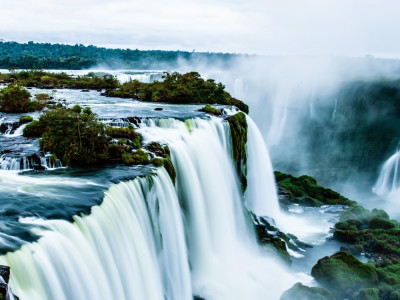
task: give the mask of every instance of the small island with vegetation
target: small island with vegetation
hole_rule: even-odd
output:
[[[112,97],[129,98],[150,102],[161,102],[177,104],[192,104],[196,103],[228,105],[235,106],[247,114],[249,110],[248,107],[244,102],[234,98],[226,91],[224,85],[211,79],[205,80],[196,72],[190,72],[185,74],[165,72],[161,81],[155,81],[151,83],[145,83],[135,80],[129,81],[121,84],[114,76],[108,74],[102,75],[91,73],[85,76],[71,76],[65,73],[51,73],[40,70],[32,70],[28,71],[21,71],[14,74],[0,74],[0,80],[15,85],[26,87],[34,87],[48,89],[66,88],[79,89],[86,89],[105,90],[104,95]]]
[[[60,160],[64,166],[76,166],[95,165],[111,163],[120,163],[128,165],[143,165],[152,164],[156,166],[164,166],[174,182],[175,180],[175,171],[171,160],[168,146],[154,142],[144,145],[141,135],[137,133],[132,125],[124,128],[114,127],[102,123],[89,107],[82,108],[78,105],[68,108],[62,104],[51,101],[52,97],[45,93],[36,94],[34,100],[27,89],[33,87],[45,89],[53,89],[60,88],[105,90],[102,96],[125,98],[130,98],[143,101],[182,104],[203,103],[207,104],[200,111],[213,115],[222,116],[222,111],[209,104],[215,104],[235,106],[248,113],[248,106],[241,101],[232,97],[221,83],[216,83],[213,79],[203,80],[197,72],[192,72],[184,74],[174,73],[164,73],[163,80],[150,83],[144,83],[134,80],[122,84],[113,76],[107,74],[99,76],[93,72],[85,76],[71,76],[64,73],[51,73],[40,70],[32,70],[6,74],[0,74],[0,78],[9,85],[0,90],[0,111],[11,113],[25,113],[46,108],[37,121],[30,116],[21,116],[19,120],[20,124],[28,123],[23,131],[23,136],[27,138],[39,138],[39,146],[41,151],[52,153],[51,161]],[[233,134],[234,154],[238,172],[245,190],[246,184],[242,166],[245,162],[247,127],[245,116],[242,112],[227,118]]]

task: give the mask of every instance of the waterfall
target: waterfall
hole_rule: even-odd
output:
[[[247,116],[248,131],[247,152],[247,177],[248,185],[245,193],[246,205],[256,216],[272,218],[278,228],[283,232],[294,234],[303,241],[316,245],[324,242],[330,231],[332,224],[328,222],[321,222],[318,220],[305,219],[292,214],[288,214],[280,210],[272,164],[270,158],[269,153],[261,134],[257,126],[251,118]]]
[[[12,269],[10,284],[13,290],[21,299],[41,300],[66,299],[164,299],[163,290],[167,299],[190,299],[191,293],[189,270],[185,248],[182,221],[179,214],[179,208],[172,184],[165,170],[160,169],[157,176],[136,179],[131,181],[114,185],[107,191],[102,205],[93,208],[91,215],[83,217],[74,216],[74,223],[58,220],[47,221],[41,220],[26,220],[44,226],[46,230],[39,232],[42,237],[37,243],[24,245],[21,250],[6,255],[1,258],[1,263],[10,265]],[[167,266],[162,273],[162,265]],[[163,284],[169,288],[163,288]]]
[[[8,129],[5,134],[8,137],[13,137],[22,136],[24,128],[28,125],[27,124],[23,124],[17,128],[14,132],[13,134],[12,132],[12,130],[13,128],[11,124],[11,129]]]
[[[40,165],[37,160],[30,157],[13,157],[7,156],[4,154],[0,156],[0,170],[6,170],[21,171],[33,169],[35,166],[41,166],[47,169],[54,169],[63,167],[61,162],[58,158],[53,163],[49,155],[41,156],[37,156],[37,159],[40,160]]]
[[[383,165],[378,178],[373,188],[373,192],[380,196],[383,196],[389,194],[396,194],[400,192],[400,175],[399,171],[400,157],[400,151],[398,151],[390,157]]]
[[[169,145],[172,159],[177,174],[175,187],[163,168],[158,168],[156,174],[112,185],[106,193],[102,205],[93,207],[90,216],[74,216],[74,223],[58,220],[23,219],[22,221],[42,225],[44,229],[37,233],[41,235],[40,239],[0,258],[0,263],[10,265],[12,274],[10,284],[14,292],[22,300],[114,299],[185,300],[197,295],[208,300],[219,299],[278,299],[282,292],[298,280],[286,270],[257,243],[250,217],[246,209],[233,162],[230,129],[228,123],[218,118],[209,120],[191,119],[183,122],[175,119],[147,120],[138,131],[144,136],[144,142],[156,140]],[[249,149],[258,155],[264,155],[263,151],[254,150],[258,145],[252,142]],[[249,143],[255,125],[250,122],[249,129]],[[274,187],[271,191],[261,190],[276,196]]]
[[[246,203],[249,209],[258,216],[268,216],[277,219],[281,216],[276,189],[276,185],[272,165],[268,151],[261,134],[257,126],[251,118],[247,116],[248,131],[247,152],[247,177],[248,185],[246,191]]]

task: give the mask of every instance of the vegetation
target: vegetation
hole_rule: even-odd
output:
[[[136,133],[132,125],[125,128],[108,127],[97,120],[96,115],[91,112],[90,108],[86,108],[82,109],[79,105],[76,105],[70,109],[62,108],[48,110],[41,116],[39,120],[32,122],[25,127],[23,135],[30,138],[41,138],[39,141],[40,149],[44,151],[50,151],[52,154],[51,161],[55,162],[57,157],[61,159],[63,165],[89,165],[105,163],[122,163],[128,165],[146,165],[151,163],[157,166],[164,166],[172,180],[175,184],[176,173],[170,157],[170,152],[168,146],[163,146],[157,143],[153,142],[142,148],[142,138],[140,134]]]
[[[291,203],[297,203],[303,206],[317,206],[321,204],[344,204],[348,207],[342,214],[334,229],[333,238],[347,245],[341,247],[341,251],[329,257],[324,257],[313,267],[312,276],[331,293],[335,299],[400,299],[400,223],[394,220],[390,220],[388,215],[385,211],[376,209],[368,210],[330,190],[325,194],[326,189],[318,185],[312,177],[302,176],[297,178],[287,174],[276,172],[275,174],[279,188],[280,199],[284,204]],[[298,298],[294,297],[292,299],[300,299],[304,296],[318,291],[311,290],[296,285],[291,289],[285,292],[283,296],[298,294]],[[366,256],[370,261],[365,265],[351,255]],[[313,199],[302,202],[303,197]],[[332,299],[323,297],[318,299]]]
[[[23,70],[9,75],[7,81],[15,83],[21,86],[44,88],[61,88],[84,89],[94,89],[98,90],[103,89],[113,89],[117,87],[119,83],[115,77],[109,74],[98,75],[94,73],[84,76],[77,76],[77,77],[69,75],[63,72],[59,73],[52,73],[37,69],[31,70]],[[49,95],[45,93],[41,93],[36,95],[37,100],[46,100],[51,99]]]
[[[317,182],[313,177],[305,175],[297,177],[277,171],[275,171],[275,177],[280,194],[284,196],[281,200],[281,204],[285,206],[295,203],[305,206],[319,207],[323,205],[346,205],[351,206],[357,203],[356,202],[349,200],[338,193],[330,189],[327,189],[317,184]]]
[[[23,116],[19,117],[19,122],[22,123],[28,123],[33,121],[33,118],[32,117],[27,115],[28,116]]]
[[[362,253],[372,258],[388,259],[393,262],[400,261],[400,224],[394,220],[390,220],[386,212],[382,210],[374,209],[370,211],[360,206],[356,205],[348,209],[341,217],[338,223],[335,224],[334,237],[338,240],[350,244],[345,250],[358,255]]]
[[[332,300],[336,300],[336,298],[333,294],[333,293],[328,290],[324,288],[318,287],[311,287],[305,286],[300,283],[296,283],[292,288],[283,293],[280,299],[281,300]]]
[[[9,84],[8,86],[0,90],[0,111],[8,113],[17,113],[30,112],[41,109],[45,106],[36,101],[31,101],[30,99],[31,95],[27,90],[18,85],[14,84]]]
[[[117,89],[109,90],[106,92],[108,96],[128,98],[136,98],[144,101],[157,102],[163,102],[179,104],[200,103],[234,105],[246,113],[248,113],[248,106],[241,101],[232,97],[229,93],[225,91],[225,86],[220,83],[215,83],[213,79],[203,80],[198,72],[191,72],[184,74],[175,73],[164,73],[163,77],[163,81],[155,81],[151,83],[144,83],[134,80],[120,85]]]
[[[378,276],[375,268],[373,264],[366,264],[362,263],[351,255],[345,252],[339,252],[329,257],[325,257],[319,260],[317,263],[312,269],[311,275],[323,286],[335,290],[335,292],[342,294],[341,296],[346,297],[347,294],[351,294],[363,288],[372,287],[378,283]]]
[[[59,157],[64,165],[86,165],[104,162],[108,156],[108,143],[105,125],[100,122],[96,119],[96,115],[87,110],[83,112],[79,111],[74,107],[76,109],[67,109],[63,108],[54,110],[48,110],[41,116],[39,120],[31,123],[26,126],[23,134],[27,137],[41,137],[40,142],[40,149],[44,151],[49,151]]]
[[[247,160],[247,153],[246,149],[247,137],[247,132],[248,128],[245,114],[240,112],[228,118],[229,125],[230,125],[232,140],[233,158],[235,162],[238,175],[241,182],[243,191],[247,188],[247,181],[246,177],[247,173],[245,168]]]
[[[221,110],[211,106],[212,105],[206,104],[204,107],[199,110],[199,111],[206,112],[206,113],[214,115],[219,116],[223,113],[222,112]]]
[[[7,82],[12,82],[21,86],[44,88],[61,88],[106,90],[106,95],[114,97],[129,98],[135,98],[143,101],[158,102],[164,102],[178,104],[200,103],[230,105],[235,106],[248,114],[248,106],[241,101],[232,97],[229,93],[225,91],[225,86],[211,79],[205,80],[201,78],[199,73],[193,72],[184,74],[174,73],[164,73],[163,77],[163,81],[155,81],[151,83],[143,83],[136,80],[131,81],[120,84],[116,78],[109,74],[98,74],[92,72],[85,76],[74,77],[64,73],[50,73],[39,70],[24,70],[8,76]],[[209,113],[220,115],[221,111],[208,105],[204,108]],[[47,94],[39,94],[35,97],[39,100],[45,100],[49,99]]]
[[[44,101],[49,100],[52,98],[46,93],[38,93],[40,94],[36,94],[35,97],[38,101]]]
[[[39,43],[29,42],[24,44],[15,42],[0,42],[0,68],[9,68],[30,69],[34,68],[57,69],[87,69],[99,65],[105,65],[114,68],[155,69],[167,69],[177,67],[179,59],[198,59],[214,61],[216,59],[223,63],[228,63],[232,58],[240,56],[235,54],[211,53],[206,53],[179,51],[163,51],[157,50],[149,51],[145,51],[125,49],[109,49],[93,46],[52,44],[46,43]]]

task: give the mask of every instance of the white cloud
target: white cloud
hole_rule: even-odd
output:
[[[126,0],[113,1],[101,0],[66,0],[62,1],[42,0],[33,1],[23,0],[13,0],[2,6],[0,22],[0,37],[9,40],[25,41],[32,40],[39,41],[110,45],[144,49],[159,49],[236,52],[275,54],[314,54],[357,55],[373,54],[380,56],[399,56],[400,44],[395,40],[400,28],[400,3],[396,0],[306,0],[298,1],[282,0],[278,1],[268,0],[229,1],[193,0],[146,1]]]

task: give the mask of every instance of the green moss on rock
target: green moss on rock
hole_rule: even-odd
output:
[[[312,287],[304,286],[304,285],[300,283],[296,283],[293,287],[288,290],[284,292],[280,298],[280,300],[336,300],[336,298],[333,293],[328,290],[324,288],[318,287]]]
[[[212,105],[206,104],[204,107],[199,110],[199,111],[206,112],[206,113],[214,115],[219,116],[223,113],[222,112],[221,110],[211,106]]]
[[[176,171],[172,162],[169,156],[165,159],[164,160],[164,167],[169,175],[173,183],[174,185],[176,181]]]
[[[364,264],[350,254],[342,251],[329,257],[325,257],[319,260],[313,268],[311,273],[315,280],[323,286],[333,289],[339,293],[346,294],[357,291],[361,288],[375,286],[378,282],[378,275],[374,266],[369,264]]]
[[[352,206],[356,204],[356,202],[350,200],[336,192],[330,189],[325,188],[317,184],[317,182],[313,177],[305,175],[297,177],[277,171],[275,171],[275,177],[280,193],[285,195],[288,197],[281,198],[281,204],[286,205],[293,203],[299,204],[303,206],[319,207],[323,205],[343,205]]]
[[[19,122],[25,124],[23,123],[28,123],[33,121],[33,118],[31,116],[27,115],[25,116],[23,116],[19,117]]]
[[[379,290],[376,288],[365,288],[367,289],[363,289],[356,294],[354,298],[356,300],[379,300]]]
[[[230,127],[232,139],[233,157],[238,175],[241,182],[243,191],[246,189],[247,185],[246,174],[247,176],[246,168],[245,168],[247,160],[247,153],[246,148],[248,127],[245,114],[241,112],[229,117],[228,120]]]

